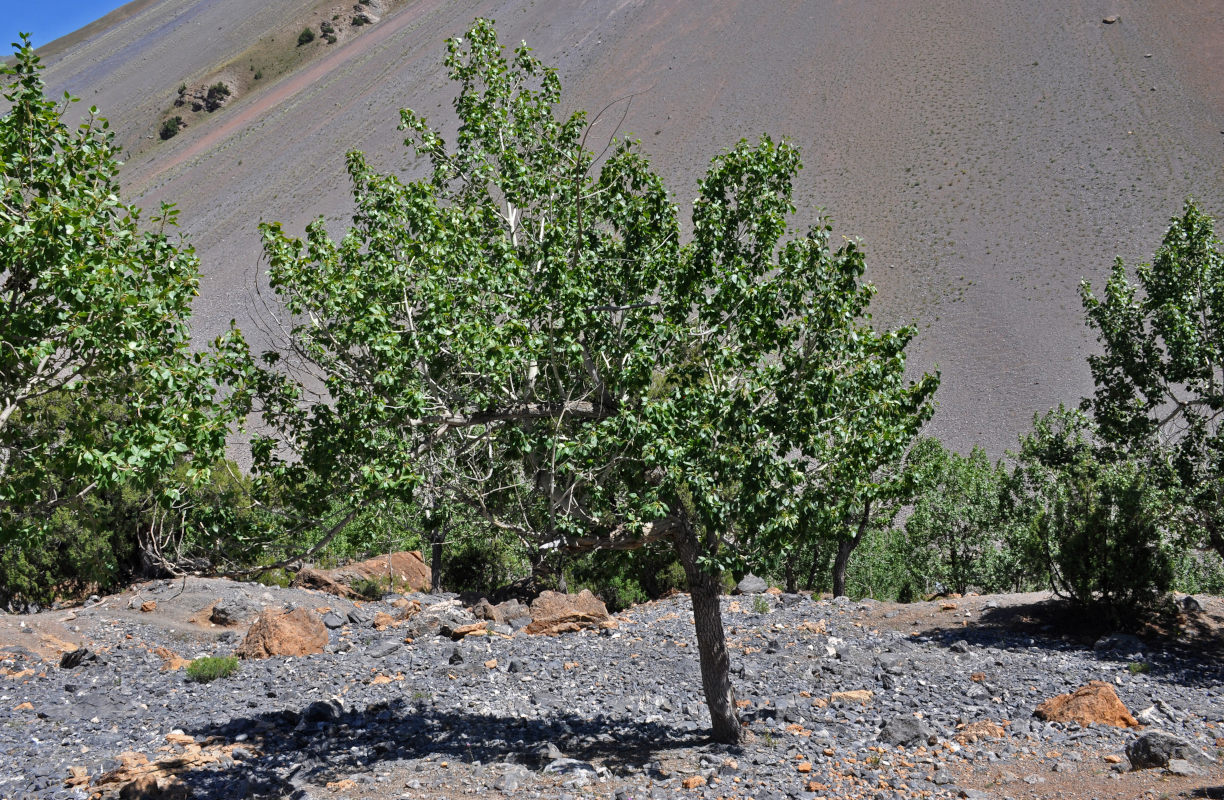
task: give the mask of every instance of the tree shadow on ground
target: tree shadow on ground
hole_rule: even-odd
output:
[[[1224,614],[1207,610],[1188,612],[1178,609],[1133,626],[1133,639],[1124,638],[1117,646],[1094,647],[1102,638],[1118,632],[1119,628],[1101,616],[1089,614],[1069,601],[1053,598],[1034,602],[984,609],[976,620],[966,620],[964,625],[933,625],[918,632],[921,638],[948,647],[962,640],[977,646],[1014,650],[1036,647],[1060,652],[1090,650],[1098,660],[1115,662],[1125,667],[1133,664],[1153,679],[1195,687],[1213,687],[1224,683]],[[1142,644],[1137,648],[1127,645],[1136,641]]]
[[[1224,800],[1224,786],[1217,786],[1215,787],[1202,787],[1189,792],[1187,796],[1193,798],[1203,798],[1206,800]]]
[[[271,711],[185,731],[199,739],[210,737],[231,744],[240,734],[254,757],[237,759],[219,769],[206,767],[179,774],[196,800],[220,800],[233,797],[292,796],[299,790],[318,791],[328,783],[355,773],[367,775],[396,762],[418,762],[425,759],[472,765],[520,764],[534,771],[549,763],[548,745],[556,745],[567,758],[594,763],[617,775],[642,770],[666,751],[709,743],[707,731],[686,731],[666,724],[608,717],[585,718],[561,712],[535,719],[467,713],[434,707],[431,701],[400,699],[374,704],[362,710],[343,710],[327,701],[311,703],[300,710]],[[491,785],[499,772],[489,772],[485,776]]]

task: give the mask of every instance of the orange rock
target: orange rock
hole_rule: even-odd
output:
[[[156,610],[157,606],[157,602],[151,600],[149,601],[145,601],[140,607],[140,611],[144,613],[148,613]]]
[[[291,585],[318,589],[342,596],[353,596],[349,585],[359,580],[382,580],[394,590],[427,591],[431,588],[432,580],[430,568],[424,561],[419,551],[400,551],[329,570],[306,569],[299,572]]]
[[[1140,727],[1138,722],[1119,699],[1112,685],[1099,681],[1091,681],[1069,694],[1058,695],[1045,701],[1038,706],[1034,713],[1039,719],[1058,722],[1075,722],[1081,725],[1092,723],[1105,724],[1117,727]]]
[[[69,776],[64,783],[65,787],[88,786],[90,782],[90,774],[88,768],[81,766],[71,766],[68,768]]]
[[[484,666],[489,669],[494,669],[498,666],[498,662],[496,658],[494,658],[484,662]]]
[[[29,702],[24,702],[12,708],[15,711],[32,711],[35,707]]]
[[[577,594],[565,594],[549,591],[542,592],[530,605],[532,621],[525,629],[528,634],[554,635],[586,628],[594,628],[611,619],[604,604],[587,589]]]
[[[955,741],[962,745],[972,744],[982,739],[997,739],[1005,737],[1005,731],[1000,725],[988,720],[981,720],[969,724],[954,736]]]
[[[818,634],[823,634],[827,633],[826,620],[822,618],[817,620],[806,620],[798,626],[798,629]]]
[[[810,773],[812,769],[812,764],[808,761],[803,761],[797,764],[796,768],[799,773]]]
[[[328,641],[327,630],[320,619],[307,609],[297,608],[289,612],[269,609],[262,612],[249,629],[245,639],[235,652],[240,658],[266,658],[274,656],[298,656],[322,652]]]
[[[343,779],[341,780],[327,783],[325,787],[334,792],[355,789],[357,785],[356,782],[350,779]]]
[[[182,658],[167,648],[163,647],[157,647],[153,652],[164,661],[161,668],[162,671],[176,671],[184,668],[191,663],[188,659]]]
[[[477,622],[452,628],[444,626],[441,630],[442,633],[457,641],[471,635],[484,635],[487,631],[488,622],[484,621]]]
[[[694,789],[706,785],[707,781],[703,776],[691,776],[683,779],[682,784],[683,788],[688,789]]]
[[[865,705],[871,700],[874,695],[873,690],[852,690],[854,691],[836,692],[830,696],[830,702],[834,704],[839,703],[857,703]]]
[[[384,612],[377,612],[374,617],[373,622],[373,627],[377,630],[381,631],[396,625],[396,621],[391,615]]]
[[[1104,756],[1104,760],[1108,763],[1115,764],[1121,763],[1122,759],[1121,757],[1115,754],[1108,754]]]

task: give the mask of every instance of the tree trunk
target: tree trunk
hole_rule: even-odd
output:
[[[854,538],[849,539],[843,539],[839,542],[833,570],[833,593],[834,597],[844,596],[846,581],[845,575],[849,557],[861,542],[870,519],[871,501],[866,501]]]
[[[785,580],[785,591],[789,594],[793,594],[797,593],[797,580],[793,562],[789,557],[784,566]]]
[[[712,734],[715,741],[727,744],[738,744],[741,737],[741,729],[730,677],[730,663],[725,641],[719,598],[721,591],[720,577],[704,571],[698,561],[702,545],[690,523],[686,521],[675,540],[676,549],[684,568],[691,596],[704,692],[712,720]]]
[[[816,588],[816,584],[820,563],[820,556],[819,549],[814,541],[811,548],[811,562],[806,581],[806,589],[813,592]]]
[[[442,591],[441,577],[442,569],[442,554],[448,531],[448,525],[438,525],[428,532],[431,549],[431,592],[436,593]]]

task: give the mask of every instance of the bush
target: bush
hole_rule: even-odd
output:
[[[1016,487],[1023,495],[1018,506],[1028,515],[1035,544],[1044,558],[1053,590],[1094,614],[1100,614],[1114,624],[1135,626],[1165,604],[1174,579],[1172,549],[1164,522],[1169,518],[1168,497],[1150,482],[1146,469],[1134,461],[1111,457],[1100,447],[1095,426],[1080,412],[1061,408],[1035,420],[1034,432],[1022,438]]]
[[[178,134],[183,122],[182,117],[177,115],[163,121],[159,131],[159,135],[162,140],[167,140],[172,138]]]
[[[297,42],[298,46],[302,46],[314,41],[315,35],[311,28],[307,27],[302,30],[298,37]]]
[[[635,604],[659,598],[672,590],[683,590],[687,588],[682,566],[668,548],[648,547],[637,550],[619,551],[598,551],[584,555],[566,566],[567,586],[573,591],[585,588],[600,597],[611,611],[616,612]]]
[[[200,683],[207,683],[220,678],[227,678],[237,672],[239,664],[237,657],[201,657],[194,660],[186,667],[187,679]]]

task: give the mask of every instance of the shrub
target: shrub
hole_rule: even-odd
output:
[[[183,121],[181,116],[176,115],[163,121],[159,131],[159,135],[162,140],[167,140],[177,135],[180,130]]]
[[[314,41],[315,35],[311,28],[307,27],[302,30],[298,37],[297,42],[298,46],[302,46]]]
[[[237,657],[231,656],[227,657],[201,657],[194,660],[186,667],[187,679],[200,683],[207,683],[220,678],[227,678],[237,672],[239,664]]]
[[[1108,460],[1106,451],[1100,450],[1095,427],[1082,413],[1061,408],[1035,420],[1035,431],[1022,438],[1017,487],[1025,494],[1020,506],[1026,506],[1035,542],[1045,560],[1053,590],[1091,612],[1099,614],[1115,624],[1134,626],[1165,604],[1174,579],[1172,551],[1165,525],[1169,515],[1168,497],[1156,487],[1142,465],[1127,459]]]
[[[325,21],[320,24],[320,29],[321,33],[326,34],[331,34],[335,32],[335,29],[331,22]]]

